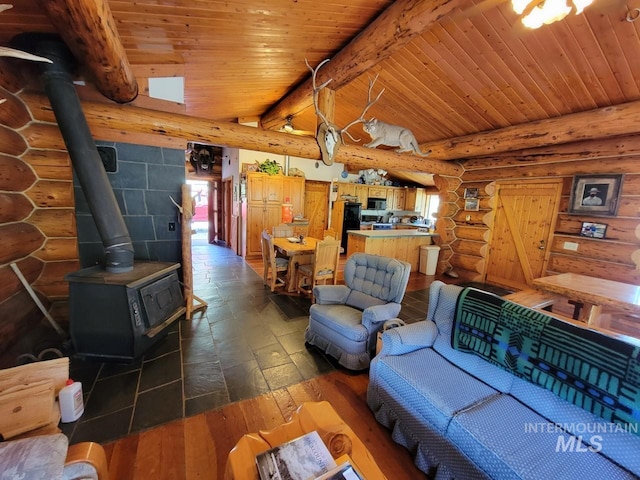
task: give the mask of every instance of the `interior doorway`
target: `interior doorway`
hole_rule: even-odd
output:
[[[550,248],[562,187],[562,180],[549,180],[506,182],[496,182],[496,207],[486,271],[486,282],[516,289],[531,288],[533,279],[543,276],[549,258]]]
[[[192,244],[211,244],[218,242],[218,228],[219,224],[217,202],[217,193],[216,182],[212,181],[198,180],[187,180],[187,184],[191,185],[191,194],[194,204],[194,214],[192,218]]]

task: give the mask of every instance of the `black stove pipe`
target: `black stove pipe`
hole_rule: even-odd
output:
[[[72,55],[61,40],[40,39],[36,45],[37,54],[50,59],[53,63],[41,63],[41,67],[46,91],[78,179],[87,201],[105,249],[105,267],[108,272],[121,273],[132,271],[134,262],[134,250],[130,236],[85,117],[70,73],[74,60]]]

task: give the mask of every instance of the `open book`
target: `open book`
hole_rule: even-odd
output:
[[[314,431],[256,455],[256,461],[261,480],[314,480],[319,476],[328,472],[337,466],[328,449],[323,442],[317,431]]]

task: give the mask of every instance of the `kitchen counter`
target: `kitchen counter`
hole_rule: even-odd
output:
[[[397,238],[404,237],[430,237],[437,236],[439,234],[420,231],[416,229],[384,229],[380,230],[347,230],[348,235],[362,236],[372,238],[393,237]]]
[[[389,230],[348,230],[347,256],[357,252],[362,252],[390,257],[405,261],[411,264],[411,271],[417,271],[419,267],[420,247],[432,244],[434,239],[438,234],[419,231],[416,229],[391,229]]]

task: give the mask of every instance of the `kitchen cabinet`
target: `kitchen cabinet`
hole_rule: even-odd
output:
[[[281,205],[283,202],[283,175],[270,175],[262,173],[249,173],[247,176],[247,203],[268,203]]]
[[[356,184],[350,183],[338,183],[337,200],[344,200],[343,196],[347,196],[356,197]]]
[[[378,186],[372,187],[371,185],[368,189],[368,197],[377,198],[385,198],[386,200],[387,194],[387,190],[389,190],[385,187]]]
[[[389,200],[387,204],[387,208],[391,210],[405,210],[405,199],[406,193],[404,188],[393,188],[392,191],[392,196],[391,205],[389,205]]]
[[[246,230],[246,256],[261,256],[261,232],[266,229],[271,233],[273,226],[281,224],[282,214],[282,204],[284,200],[284,187],[285,179],[292,178],[279,175],[270,175],[262,173],[247,173],[247,207]],[[289,183],[289,194],[292,198],[291,189],[291,183]],[[302,198],[304,198],[304,185],[303,187]]]
[[[406,191],[404,210],[419,212],[423,211],[426,200],[426,193],[425,189],[421,188],[407,188]]]
[[[369,186],[364,184],[356,184],[355,187],[355,193],[358,198],[358,202],[360,203],[366,208],[368,198],[369,194]]]

